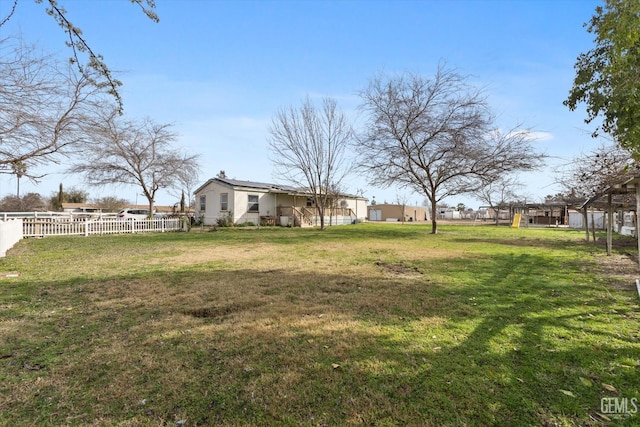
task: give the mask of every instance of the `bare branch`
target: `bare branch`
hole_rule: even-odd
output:
[[[69,64],[61,65],[50,56],[37,53],[34,47],[27,46],[20,41],[13,42],[6,40],[0,42],[0,170],[18,162],[24,163],[28,170],[25,177],[36,178],[33,172],[36,166],[49,162],[55,162],[81,143],[89,139],[86,123],[93,121],[96,113],[106,103],[103,99],[104,95],[84,76],[77,73]]]
[[[18,1],[19,0],[14,0],[13,3],[13,4],[10,10],[4,18],[0,22],[0,27],[2,27],[7,22],[11,19],[15,12],[17,7]]]

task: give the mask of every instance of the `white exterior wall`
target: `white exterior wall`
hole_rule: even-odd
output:
[[[248,219],[246,215],[246,209],[248,201],[247,194],[236,191],[231,191],[229,195],[229,199],[233,198],[233,203],[230,203],[229,210],[233,213],[232,217],[234,223],[239,223],[246,222],[250,220],[254,222],[253,218]]]
[[[23,238],[23,219],[13,219],[6,221],[0,221],[0,257],[4,257],[6,255],[6,251],[13,247],[13,245],[19,241]]]
[[[588,214],[588,220],[590,230],[594,227],[594,219],[595,221],[595,228],[601,230],[605,229],[606,217],[604,212],[591,212],[591,210]],[[582,212],[569,211],[569,228],[580,229],[584,228],[584,220]]]
[[[196,218],[202,218],[204,225],[216,225],[218,218],[226,216],[228,212],[221,211],[220,196],[223,193],[228,193],[229,195],[228,201],[229,211],[233,211],[233,192],[230,188],[219,185],[213,182],[196,194],[196,201],[195,212]],[[203,213],[200,209],[200,199],[203,195],[205,198],[205,210]]]
[[[266,192],[263,190],[250,190],[235,190],[234,195],[234,205],[236,208],[234,212],[234,222],[239,223],[251,222],[256,225],[260,224],[260,216],[275,215],[274,204],[274,195]],[[249,195],[258,195],[258,212],[249,212]]]
[[[276,212],[275,207],[276,200],[276,195],[265,192],[265,190],[249,189],[235,190],[227,186],[221,185],[215,182],[209,184],[196,195],[196,218],[202,217],[205,225],[215,225],[218,219],[225,217],[230,213],[232,214],[232,219],[234,223],[252,222],[259,225],[260,220],[260,216],[275,216]],[[259,212],[248,212],[249,195],[258,195]],[[228,194],[228,211],[221,211],[220,195],[225,193]],[[206,201],[205,212],[200,212],[200,197],[205,195]]]
[[[363,199],[346,199],[348,207],[355,213],[358,220],[365,221],[367,218],[367,200]]]
[[[444,214],[444,219],[460,219],[460,212],[456,210],[446,210]]]
[[[210,225],[215,224],[218,217],[219,205],[219,193],[215,193],[213,186],[209,185],[196,195],[195,214],[195,218],[201,218],[205,225]],[[205,210],[201,212],[201,197],[205,196]]]

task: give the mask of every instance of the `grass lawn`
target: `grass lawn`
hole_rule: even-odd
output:
[[[0,279],[0,425],[201,426],[287,425],[464,426],[543,426],[640,425],[640,354],[640,301],[633,282],[639,274],[628,254],[638,254],[633,245],[616,249],[614,257],[605,257],[603,247],[584,243],[582,232],[554,229],[517,229],[487,226],[441,226],[439,235],[429,235],[430,225],[361,224],[325,230],[280,228],[230,229],[208,232],[35,239],[23,240],[0,261],[0,273],[15,272],[20,276]]]

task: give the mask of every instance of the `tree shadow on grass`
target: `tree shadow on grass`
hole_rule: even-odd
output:
[[[78,425],[97,420],[107,424],[170,425],[185,418],[192,425],[484,425],[595,425],[602,397],[638,397],[639,338],[625,323],[639,320],[638,308],[622,297],[613,301],[577,263],[559,267],[543,255],[525,254],[446,260],[440,271],[470,271],[468,278],[452,283],[426,275],[365,277],[324,272],[311,274],[274,269],[193,269],[151,274],[122,275],[99,281],[43,283],[14,306],[4,328],[0,370],[6,392],[0,402],[0,420],[20,419],[38,423]],[[638,421],[637,415],[616,421],[623,426]],[[424,263],[420,271],[436,271]]]

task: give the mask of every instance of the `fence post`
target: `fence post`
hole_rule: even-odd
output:
[[[84,224],[85,234],[84,232],[85,237],[88,237],[89,233],[89,219],[85,217]]]

